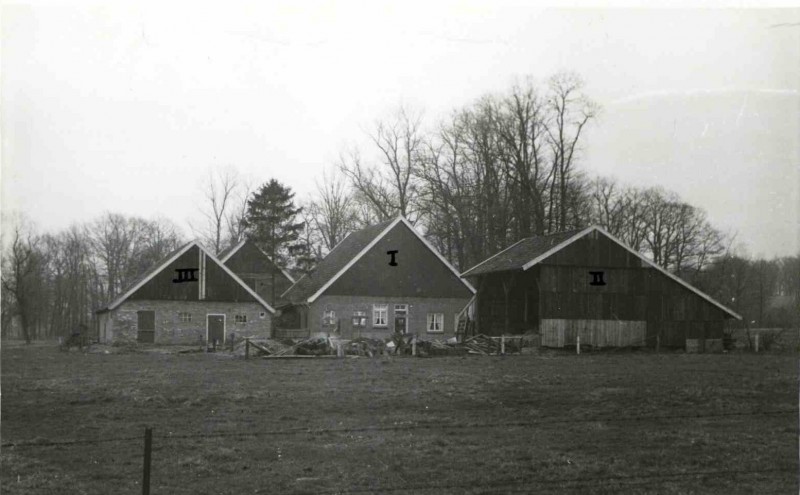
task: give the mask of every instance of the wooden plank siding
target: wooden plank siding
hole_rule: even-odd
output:
[[[575,346],[579,334],[581,341],[581,345],[589,345],[600,348],[605,347],[644,346],[646,342],[646,321],[625,321],[570,319],[542,319],[540,328],[541,345],[547,347],[563,347],[567,345]]]
[[[131,300],[160,300],[183,301],[198,301],[201,273],[200,248],[194,246],[163,269],[150,280],[127,298]],[[211,301],[236,302],[251,302],[255,300],[251,294],[220,267],[210,259],[206,257],[205,266],[206,288],[204,300]],[[176,269],[197,269],[195,281],[178,283],[173,282],[176,276]]]

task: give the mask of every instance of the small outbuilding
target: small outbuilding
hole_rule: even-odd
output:
[[[97,311],[99,338],[104,343],[133,342],[169,344],[223,343],[233,337],[269,337],[274,308],[232,271],[198,242],[192,241],[173,251],[139,278],[117,298],[105,307]]]
[[[266,301],[274,307],[278,304],[280,294],[286,291],[295,281],[289,273],[275,264],[271,258],[253,241],[249,239],[245,239],[218,254],[219,259]]]
[[[463,273],[477,288],[475,317],[476,331],[489,335],[539,334],[542,346],[561,347],[575,344],[579,335],[581,344],[601,347],[642,346],[646,347],[665,346],[684,347],[687,342],[721,341],[726,319],[742,319],[739,315],[701,291],[657,265],[600,227],[594,226],[584,229],[522,239]]]
[[[344,338],[365,337],[385,339],[395,333],[416,335],[420,339],[445,339],[454,336],[459,315],[463,314],[474,293],[474,288],[459,276],[458,272],[403,216],[393,220],[374,225],[352,233],[332,249],[313,271],[303,276],[281,296],[286,302],[278,308],[282,311],[277,330],[278,336],[301,337],[321,333],[330,333]]]

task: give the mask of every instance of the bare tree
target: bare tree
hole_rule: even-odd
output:
[[[12,297],[16,307],[16,312],[20,318],[21,330],[26,343],[30,343],[35,336],[36,305],[38,292],[42,286],[45,261],[41,249],[41,237],[35,232],[32,223],[21,215],[14,223],[11,231],[8,249],[3,249],[2,272],[2,279],[3,297]]]
[[[400,214],[415,222],[418,214],[418,186],[415,174],[423,141],[423,134],[421,130],[421,116],[401,107],[389,120],[377,122],[374,132],[369,135],[379,157],[379,164],[371,167],[363,165],[359,152],[353,151],[340,157],[339,168],[348,178],[357,194],[356,198],[368,202],[381,221]]]
[[[551,115],[547,124],[548,143],[552,153],[553,173],[550,185],[549,218],[551,231],[566,229],[567,208],[566,207],[569,182],[582,134],[587,124],[598,115],[599,107],[583,93],[584,82],[576,73],[562,72],[550,77],[547,105]]]
[[[316,195],[306,206],[304,210],[307,214],[307,225],[318,232],[326,252],[331,250],[348,234],[357,228],[357,211],[354,199],[344,179],[336,174],[335,169],[330,175],[327,171],[323,173],[322,182],[316,181]]]
[[[237,191],[241,186],[241,179],[235,168],[229,166],[221,169],[210,170],[206,179],[202,186],[204,197],[204,201],[199,210],[204,219],[202,225],[192,228],[196,235],[202,239],[205,244],[218,253],[224,248],[226,231],[226,222],[229,226],[229,219],[233,205],[237,198]]]

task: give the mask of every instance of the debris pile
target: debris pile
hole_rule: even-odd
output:
[[[498,338],[492,338],[483,334],[479,334],[465,340],[462,345],[467,348],[469,353],[485,355],[500,354],[504,352],[508,354],[521,352],[522,344],[522,338],[505,337],[504,342]]]
[[[350,355],[373,357],[387,352],[387,347],[385,341],[378,339],[372,339],[363,337],[359,337],[350,341],[345,344],[345,354]]]
[[[524,345],[521,338],[506,337],[502,343],[500,338],[493,338],[482,334],[478,334],[460,343],[453,339],[447,341],[435,340],[415,340],[413,335],[395,335],[391,338],[381,339],[362,337],[351,339],[323,336],[317,336],[296,341],[270,339],[250,340],[249,356],[275,357],[350,356],[373,357],[386,354],[397,355],[412,355],[416,350],[416,355],[421,357],[432,356],[460,356],[468,354],[487,355],[499,355],[504,350],[506,354],[519,353]],[[246,342],[242,340],[234,350],[234,354],[244,357]]]

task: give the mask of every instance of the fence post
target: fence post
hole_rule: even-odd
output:
[[[416,350],[417,346],[416,336],[415,334],[412,338],[412,356],[416,356],[417,354]]]
[[[756,331],[755,338],[755,351],[756,353],[759,352],[759,335]]]
[[[248,338],[245,338],[245,359],[248,360],[249,358],[250,341],[248,336]]]
[[[504,333],[501,337],[501,355],[505,355],[505,336]]]
[[[152,428],[146,426],[145,433],[144,455],[143,470],[143,474],[142,491],[143,495],[149,495],[150,491],[150,478],[151,456],[152,432]]]
[[[576,338],[576,344],[577,342],[576,349],[577,355],[580,355],[580,336],[579,334]]]

